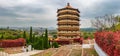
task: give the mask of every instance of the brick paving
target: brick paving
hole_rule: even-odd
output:
[[[51,56],[68,56],[68,55],[70,52],[72,48],[72,46],[68,45],[64,46],[63,46],[59,48],[58,52],[57,52]]]

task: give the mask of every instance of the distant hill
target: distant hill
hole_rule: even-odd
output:
[[[91,32],[92,31],[96,31],[96,28],[80,28],[81,31],[87,31]]]

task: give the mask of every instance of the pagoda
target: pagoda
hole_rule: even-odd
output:
[[[80,11],[78,9],[71,7],[72,6],[68,3],[67,2],[67,6],[63,8],[57,10],[57,19],[58,17],[57,22],[58,20],[57,26],[58,24],[57,33],[57,37],[61,39],[67,39],[76,38],[80,36],[80,31],[78,30],[80,30],[79,26],[80,24],[79,23],[80,19],[79,21],[80,14],[79,16]]]

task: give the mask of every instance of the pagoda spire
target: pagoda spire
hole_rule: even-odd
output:
[[[66,9],[67,8],[72,8],[70,5],[70,3],[67,3]]]
[[[67,3],[67,6],[70,6],[70,3]]]

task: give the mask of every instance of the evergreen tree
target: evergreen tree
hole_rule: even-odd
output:
[[[44,39],[45,39],[44,35],[43,33],[40,37],[40,39],[42,39],[43,44],[42,42],[43,46],[42,44],[44,50],[46,44],[45,43]]]
[[[2,40],[4,37],[3,32],[1,38]]]
[[[35,34],[33,34],[32,41],[35,42]]]
[[[32,27],[30,27],[30,39],[29,37],[31,44],[32,42]]]
[[[43,39],[41,37],[37,37],[35,38],[36,40],[33,45],[34,48],[40,50],[44,49],[43,43]]]
[[[48,32],[46,28],[45,32],[44,41],[43,39],[44,43],[44,47],[45,49],[49,48],[48,36]]]
[[[39,44],[40,46],[39,45],[40,50],[44,49],[43,43],[43,39],[40,39],[39,42],[38,46]]]
[[[23,36],[23,38],[27,39],[26,38],[26,31],[24,31]]]
[[[58,48],[59,46],[57,42],[53,42],[52,46],[55,48]]]

